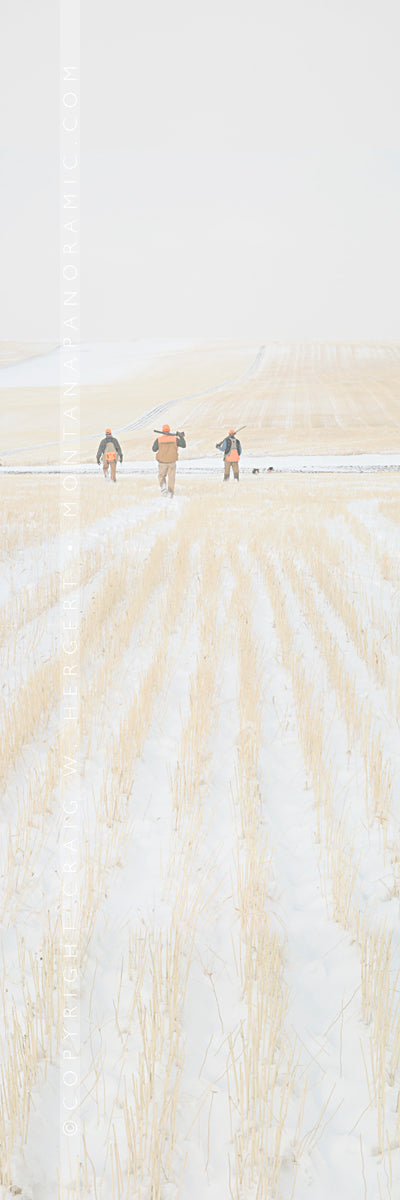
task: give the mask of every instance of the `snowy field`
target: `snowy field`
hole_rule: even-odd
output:
[[[266,456],[400,454],[400,344],[324,343],[267,343],[260,345],[155,340],[147,342],[81,345],[78,358],[75,352],[62,355],[58,348],[20,348],[20,362],[13,361],[9,343],[0,348],[0,458],[3,463],[55,465],[60,462],[63,408],[71,408],[75,401],[79,408],[79,430],[73,428],[72,417],[66,426],[69,445],[78,449],[79,462],[93,463],[98,443],[108,425],[120,437],[126,462],[152,462],[153,429],[163,420],[186,432],[187,446],[183,460],[209,458],[228,429],[243,427],[243,450],[252,457]]]
[[[2,780],[1,865],[2,968],[1,1200],[19,1194],[23,1200],[354,1200],[400,1200],[400,662],[400,481],[396,472],[340,476],[248,475],[224,487],[217,478],[184,476],[179,464],[174,502],[161,499],[155,477],[120,475],[116,487],[86,473],[68,494],[65,477],[1,475],[0,633],[2,662],[0,767]]]
[[[261,474],[271,470],[281,473],[338,473],[396,471],[400,470],[400,452],[394,453],[347,455],[285,455],[253,456],[243,453],[240,460],[240,477],[252,474]],[[63,463],[55,465],[11,464],[6,457],[4,465],[0,465],[0,476],[13,474],[42,476],[51,475],[98,475],[102,468],[102,463],[78,463],[74,465]],[[217,451],[203,458],[186,455],[184,451],[180,451],[180,462],[179,471],[182,476],[192,476],[197,473],[214,478],[223,476],[223,455]],[[131,475],[155,475],[154,455],[152,463],[146,460],[125,461],[118,465],[118,478]]]
[[[151,339],[134,342],[106,343],[83,343],[79,350],[79,369],[80,381],[83,386],[101,383],[113,384],[120,379],[128,378],[160,359],[176,355],[180,351],[190,348],[194,345],[189,339]],[[45,345],[40,349],[32,350],[15,362],[8,349],[2,356],[0,349],[0,389],[16,389],[22,387],[57,387],[69,368],[73,379],[73,367],[68,368],[68,363],[77,362],[75,351],[68,349],[63,350],[58,346],[49,348]]]

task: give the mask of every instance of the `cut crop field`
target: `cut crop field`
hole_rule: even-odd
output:
[[[0,416],[1,460],[35,464],[59,462],[61,429],[66,428],[69,449],[77,448],[80,462],[94,462],[98,442],[108,425],[120,437],[126,461],[150,460],[154,426],[167,419],[173,429],[184,429],[188,438],[184,459],[215,454],[215,445],[231,427],[247,426],[243,434],[244,450],[250,454],[344,454],[400,451],[400,343],[272,343],[245,345],[222,342],[184,345],[169,343],[120,346],[111,344],[82,346],[79,359],[65,360],[62,375],[60,356],[53,350],[36,358],[36,362],[11,366],[9,346],[0,347],[0,386],[6,399]],[[74,407],[79,401],[79,428]],[[71,413],[67,420],[60,420],[65,409]],[[64,404],[61,380],[67,385]]]
[[[117,487],[86,475],[68,496],[63,479],[1,477],[0,641],[1,645],[0,740],[1,1075],[0,1086],[1,1200],[232,1200],[400,1200],[400,481],[396,476],[286,477],[249,475],[238,484],[178,477],[172,502],[160,497],[156,478],[119,477]]]

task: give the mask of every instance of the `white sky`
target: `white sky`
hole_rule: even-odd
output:
[[[399,338],[400,174],[398,53],[400,22],[397,0],[274,0],[202,0],[201,5],[180,0],[86,0],[81,5],[81,266],[82,340],[178,336],[230,337],[248,340],[327,338]],[[59,13],[56,0],[3,0],[1,84],[3,186],[1,200],[3,289],[0,311],[2,338],[59,339],[59,279]]]

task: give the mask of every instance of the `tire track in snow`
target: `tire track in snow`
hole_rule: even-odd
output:
[[[199,399],[222,390],[228,386],[234,386],[242,382],[253,375],[259,368],[265,356],[266,347],[263,344],[260,348],[255,358],[249,368],[238,377],[232,380],[225,380],[221,384],[215,385],[199,393],[185,395],[174,400],[165,402],[146,412],[143,416],[132,422],[120,428],[117,432],[131,431],[136,429],[141,428],[151,420],[155,419],[164,412],[179,403]]]

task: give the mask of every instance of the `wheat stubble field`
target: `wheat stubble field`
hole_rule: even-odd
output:
[[[160,498],[155,478],[120,478],[115,489],[100,478],[81,478],[70,528],[62,480],[1,476],[1,542],[0,635],[2,660],[0,769],[2,786],[1,855],[1,1195],[29,1200],[220,1200],[326,1200],[400,1197],[400,763],[399,560],[400,482],[396,472],[369,475],[244,477],[239,485],[180,477],[173,504]]]
[[[121,377],[109,378],[116,360],[115,346],[82,346],[80,362],[80,462],[94,461],[93,432],[101,436],[107,424],[122,432],[126,459],[151,459],[153,421],[135,431],[125,428],[145,413],[166,403],[170,405],[168,416],[178,429],[185,428],[189,440],[185,458],[209,455],[228,427],[246,425],[245,448],[249,454],[387,452],[400,449],[400,343],[276,343],[237,345],[223,342],[173,346],[168,354],[164,344],[139,344],[136,370],[132,369],[132,349],[121,345]],[[59,397],[60,367],[54,348],[43,348],[35,363],[23,366],[23,354],[32,360],[34,347],[15,347],[14,356],[20,355],[20,367],[12,367],[13,357],[9,343],[0,347],[0,384],[3,403],[0,415],[1,457],[8,448],[27,447],[16,461],[53,463],[59,461],[60,411]],[[76,382],[73,357],[71,369],[64,372],[64,380]],[[104,380],[97,366],[101,350]]]

